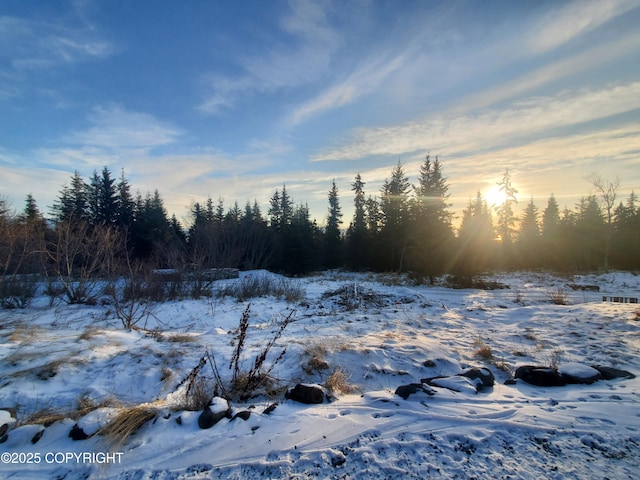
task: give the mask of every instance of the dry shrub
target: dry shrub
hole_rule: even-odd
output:
[[[44,409],[33,413],[24,418],[19,424],[26,425],[42,425],[45,427],[49,427],[54,423],[71,417],[68,413],[54,411],[50,409]]]
[[[316,371],[328,369],[329,365],[326,360],[327,348],[324,344],[315,344],[305,349],[303,355],[309,358],[302,368],[308,375]]]
[[[138,406],[130,408],[125,408],[113,419],[106,425],[100,429],[97,433],[103,437],[108,445],[114,450],[123,445],[126,440],[146,423],[156,417],[158,413],[156,409],[142,406]]]
[[[494,357],[491,347],[489,346],[480,339],[478,339],[475,343],[478,347],[475,353],[476,356],[488,362],[493,361]]]
[[[568,300],[567,295],[567,290],[560,288],[548,291],[547,295],[551,302],[556,305],[567,305]]]
[[[186,343],[195,342],[197,338],[196,336],[186,333],[177,333],[175,334],[169,334],[165,335],[164,339],[169,342],[176,343]]]
[[[55,411],[48,408],[33,412],[25,417],[19,424],[24,425],[39,424],[48,427],[54,423],[66,419],[77,420],[87,414],[99,408],[108,407],[121,407],[120,403],[114,399],[108,398],[100,402],[97,402],[88,397],[83,395],[78,400],[78,405],[76,409],[65,411]]]
[[[201,411],[209,405],[214,395],[212,383],[201,377],[197,377],[190,383],[185,391],[184,402],[180,409],[191,411]]]
[[[325,382],[325,386],[329,392],[335,395],[336,393],[350,394],[358,392],[360,390],[357,387],[349,383],[350,374],[339,368],[337,368],[327,379]]]

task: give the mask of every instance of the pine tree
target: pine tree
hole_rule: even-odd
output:
[[[60,223],[64,221],[74,221],[87,220],[89,209],[87,192],[88,188],[77,169],[72,176],[70,186],[64,185],[58,198],[54,203],[52,210],[56,222]]]
[[[455,255],[456,262],[452,269],[460,286],[468,287],[472,285],[474,276],[483,271],[489,266],[489,262],[493,248],[495,234],[491,214],[486,202],[481,193],[477,192],[476,198],[470,201],[464,210],[457,241],[457,249]]]
[[[633,190],[624,204],[621,202],[615,210],[614,215],[612,245],[611,255],[612,265],[618,268],[630,269],[635,268],[640,268],[640,250],[637,245],[640,245],[640,207],[637,206],[638,198]]]
[[[603,264],[605,256],[605,241],[606,231],[605,220],[597,198],[594,194],[581,198],[578,208],[577,216],[575,224],[577,243],[575,247],[578,257],[578,267],[592,270],[597,268]]]
[[[410,232],[409,228],[410,220],[409,197],[410,183],[400,162],[392,170],[390,180],[385,180],[382,187],[380,204],[382,215],[382,226],[380,234],[380,250],[378,258],[381,262],[380,267],[384,269],[403,270],[407,250],[410,240]]]
[[[342,264],[342,241],[340,229],[342,214],[339,202],[339,193],[334,179],[330,190],[328,196],[329,205],[327,221],[327,225],[325,229],[325,266],[329,268],[335,268]]]
[[[281,229],[282,213],[282,206],[281,197],[277,188],[270,200],[270,207],[268,212],[269,218],[269,222],[270,226],[274,231],[278,231]]]
[[[118,214],[118,193],[115,180],[111,178],[111,173],[105,165],[100,176],[95,170],[87,190],[88,215],[91,225],[100,225],[111,226],[116,225]]]
[[[511,263],[513,241],[515,234],[516,217],[513,211],[513,205],[517,203],[516,194],[519,192],[513,187],[510,172],[506,169],[502,179],[498,184],[500,192],[504,195],[504,199],[500,204],[495,206],[497,217],[497,231],[502,247],[502,257],[503,267]]]
[[[365,184],[362,180],[361,175],[358,173],[355,177],[354,181],[351,186],[354,193],[354,214],[353,219],[347,231],[346,240],[347,257],[346,262],[349,267],[356,270],[364,269],[368,265],[369,259],[369,236],[367,231],[365,207],[366,209],[366,204],[364,188]]]
[[[429,276],[431,285],[435,280],[434,276],[444,272],[448,263],[449,252],[447,250],[453,238],[453,232],[451,223],[452,215],[448,210],[451,205],[447,203],[449,187],[442,173],[442,168],[437,156],[433,162],[428,154],[420,169],[419,184],[414,186],[415,200],[411,207],[413,211],[412,217],[411,236],[415,239],[411,254],[411,267],[421,274]]]
[[[116,206],[115,223],[124,231],[128,231],[134,223],[135,217],[135,202],[131,193],[131,188],[128,181],[125,176],[124,169],[121,172],[120,178],[116,186],[117,199]]]
[[[520,224],[520,228],[518,233],[517,242],[518,264],[522,267],[537,267],[541,264],[540,255],[540,229],[538,223],[538,210],[534,203],[532,197],[524,212]]]

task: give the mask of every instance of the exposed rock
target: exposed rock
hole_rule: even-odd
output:
[[[461,393],[466,392],[476,394],[482,381],[478,379],[474,380],[458,375],[452,376],[442,376],[424,379],[422,379],[423,383],[440,388],[445,388],[452,391]]]
[[[398,386],[394,394],[399,396],[406,400],[410,395],[421,391],[431,396],[435,394],[435,392],[422,383],[412,383],[410,384]]]
[[[210,405],[204,409],[198,418],[198,426],[202,429],[206,429],[210,428],[217,423],[224,417],[231,418],[231,411],[226,400],[215,396]]]
[[[548,367],[532,366],[526,365],[528,366],[522,366],[517,369],[515,373],[515,378],[521,379],[527,383],[538,386],[562,386],[566,385],[566,380],[556,369]]]
[[[32,437],[31,442],[33,444],[35,444],[39,442],[39,441],[42,437],[44,433],[45,429],[44,428],[38,432]]]
[[[276,408],[278,405],[278,403],[274,403],[270,405],[263,411],[263,414],[268,415],[272,413]]]
[[[493,387],[495,383],[495,378],[493,374],[489,369],[485,368],[479,368],[475,367],[466,371],[459,374],[459,375],[470,379],[480,381],[475,385],[480,388],[485,387]]]
[[[558,371],[565,379],[568,384],[591,384],[598,380],[602,379],[602,375],[598,370],[583,364],[575,363],[568,363],[561,366]]]
[[[75,441],[84,440],[90,437],[89,436],[83,429],[76,423],[72,428],[68,435],[71,439]]]
[[[288,390],[285,395],[285,398],[306,404],[320,404],[324,402],[325,395],[324,390],[320,385],[312,384],[298,384],[293,388]]]
[[[252,411],[246,410],[242,410],[244,411],[237,412],[232,418],[232,420],[235,420],[237,418],[241,418],[241,419],[246,421],[250,418],[251,412]]]
[[[593,365],[592,368],[598,371],[601,375],[603,379],[608,380],[619,378],[632,379],[636,377],[633,373],[623,370],[611,367],[604,366],[598,365]]]

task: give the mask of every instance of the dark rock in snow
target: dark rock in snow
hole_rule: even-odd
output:
[[[76,423],[72,428],[69,433],[68,437],[75,441],[84,440],[90,437],[89,436],[83,429]]]
[[[250,418],[251,412],[248,410],[244,410],[237,413],[233,416],[232,420],[234,420],[237,418],[241,418],[241,419],[246,421]]]
[[[431,396],[435,394],[435,392],[422,383],[412,383],[410,384],[398,386],[394,394],[399,396],[406,400],[410,395],[421,391]]]
[[[598,365],[591,366],[600,373],[603,379],[608,380],[619,378],[632,379],[636,377],[633,373],[623,370],[611,367],[604,366]]]
[[[559,372],[564,378],[568,384],[591,384],[598,380],[602,379],[601,373],[597,370],[591,367],[577,363],[569,363],[559,367]]]
[[[268,415],[272,413],[276,408],[278,405],[278,403],[274,403],[270,405],[263,411],[263,414]]]
[[[39,441],[42,437],[44,433],[45,429],[43,427],[42,430],[41,430],[35,434],[31,440],[31,443],[34,444],[38,443]]]
[[[566,386],[566,379],[554,368],[537,366],[530,366],[522,366],[517,369],[515,373],[515,378],[521,379],[527,383],[537,386]]]
[[[320,404],[324,402],[324,390],[321,386],[312,384],[298,384],[293,388],[288,390],[285,395],[285,398],[306,404]]]
[[[210,428],[217,423],[223,418],[230,416],[231,411],[229,409],[225,411],[223,410],[215,411],[217,412],[212,411],[210,407],[206,407],[199,416],[198,421],[198,426],[202,429],[206,429]]]
[[[481,381],[481,384],[476,384],[477,387],[493,387],[495,383],[495,378],[493,374],[489,369],[485,368],[479,368],[475,367],[459,374],[461,376],[468,378],[472,380],[477,380]]]

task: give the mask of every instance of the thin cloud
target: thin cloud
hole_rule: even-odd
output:
[[[536,54],[541,54],[555,49],[599,27],[609,21],[623,14],[640,6],[636,0],[623,0],[609,1],[591,0],[587,1],[579,0],[568,4],[558,3],[559,7],[554,8],[542,17],[530,34],[527,44],[529,52]]]
[[[344,81],[331,87],[317,96],[298,107],[291,116],[291,124],[296,125],[317,114],[349,104],[361,97],[369,94],[378,89],[385,79],[403,66],[406,56],[400,55],[392,59],[378,58],[363,65],[353,73]]]
[[[520,139],[542,134],[557,128],[570,126],[635,110],[640,108],[640,82],[594,90],[565,91],[555,96],[545,97],[532,97],[513,103],[506,109],[487,109],[462,114],[458,112],[441,114],[396,126],[368,128],[356,130],[342,145],[316,153],[311,157],[312,161],[354,160],[381,155],[401,155],[426,149],[453,154],[471,151],[481,151],[503,146]]]
[[[208,92],[198,108],[202,112],[214,115],[234,106],[241,96],[273,91],[285,87],[296,87],[314,81],[328,69],[333,54],[341,43],[340,36],[329,24],[323,4],[318,2],[302,1],[291,3],[291,10],[280,21],[280,33],[290,37],[290,42],[276,42],[266,54],[241,57],[238,62],[243,74],[231,76],[217,72],[209,73],[202,78]]]
[[[92,126],[86,130],[75,132],[68,136],[63,138],[63,142],[75,145],[91,146],[113,151],[125,149],[135,149],[144,151],[175,142],[182,133],[180,129],[167,122],[159,120],[149,114],[129,111],[117,105],[95,107],[89,119]]]
[[[3,16],[0,19],[0,58],[17,71],[37,70],[87,60],[93,58],[104,58],[114,53],[116,48],[107,39],[99,38],[95,32],[89,31],[77,25],[66,25],[39,20],[28,20],[15,17]]]

